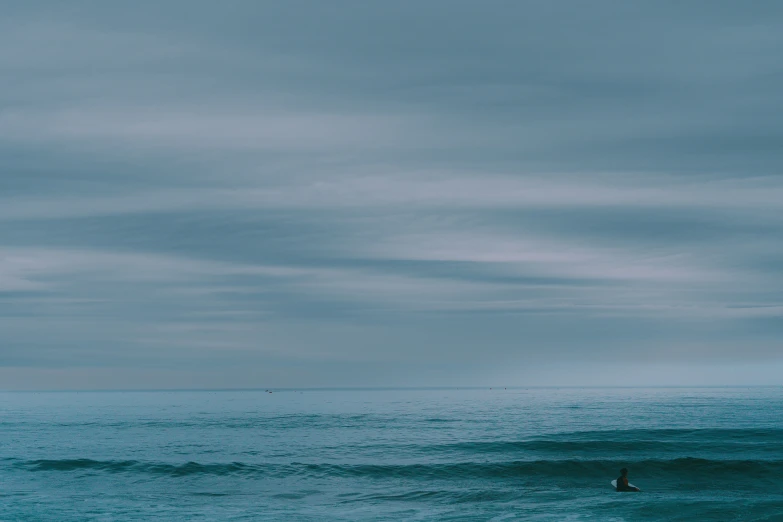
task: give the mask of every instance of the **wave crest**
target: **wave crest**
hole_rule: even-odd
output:
[[[436,479],[440,480],[474,478],[524,478],[580,480],[614,477],[621,467],[632,467],[635,476],[675,480],[729,480],[736,481],[745,476],[755,480],[779,477],[783,472],[783,461],[737,460],[719,460],[696,458],[679,458],[668,460],[643,460],[635,462],[608,460],[544,460],[501,462],[479,462],[411,464],[328,464],[324,463],[252,464],[239,462],[202,464],[195,462],[179,464],[130,460],[118,461],[113,460],[103,461],[87,459],[37,460],[16,463],[17,467],[33,472],[71,472],[86,471],[110,473],[146,474],[176,477],[199,475],[245,475],[255,477],[274,477],[295,476]]]

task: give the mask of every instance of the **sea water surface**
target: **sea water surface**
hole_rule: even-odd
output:
[[[265,391],[0,393],[0,520],[401,520],[595,520],[634,521],[657,520],[783,520],[783,388],[642,389],[500,389],[361,390],[283,390]],[[643,489],[642,494],[616,493],[609,484],[623,466],[630,469],[630,481]]]

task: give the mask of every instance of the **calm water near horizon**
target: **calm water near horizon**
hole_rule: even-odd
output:
[[[0,520],[430,520],[603,520],[626,521],[665,520],[783,520],[783,387],[762,388],[549,388],[332,390],[132,392],[2,392],[0,400]],[[630,468],[630,480],[644,491],[638,494],[615,493],[609,484],[623,466]]]

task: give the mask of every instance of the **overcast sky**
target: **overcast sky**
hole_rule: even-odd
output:
[[[783,384],[783,3],[776,1],[366,1],[121,1],[4,3],[0,32],[0,389],[483,385]]]

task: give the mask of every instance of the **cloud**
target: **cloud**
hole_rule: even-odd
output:
[[[681,181],[667,179],[634,181],[620,176],[583,180],[575,176],[495,175],[477,173],[473,176],[401,172],[397,176],[381,175],[335,176],[324,179],[299,179],[293,183],[275,179],[267,186],[173,189],[120,195],[72,196],[41,199],[19,198],[7,199],[0,210],[0,219],[9,220],[90,216],[176,211],[230,209],[326,209],[391,207],[403,205],[407,208],[482,209],[580,208],[623,207],[644,208],[666,212],[673,208],[700,209],[717,212],[742,212],[746,214],[778,211],[783,205],[783,183],[777,177],[735,180]]]
[[[549,370],[547,381],[592,382],[577,365],[609,361],[661,381],[703,366],[748,362],[748,374],[771,380],[760,364],[779,365],[783,303],[783,192],[780,109],[783,80],[777,69],[783,43],[780,5],[765,2],[750,10],[730,3],[612,2],[437,2],[425,4],[351,2],[339,11],[318,2],[262,3],[240,0],[229,10],[210,2],[112,4],[78,0],[7,7],[0,29],[0,128],[0,364],[43,386],[70,386],[82,379],[104,387],[114,374],[125,386],[214,385],[477,384],[497,376],[524,383]],[[725,370],[715,370],[713,384],[725,382]]]
[[[225,151],[244,150],[255,151],[329,149],[336,147],[372,147],[380,141],[388,141],[402,132],[399,116],[359,114],[328,114],[283,112],[272,109],[264,110],[242,107],[242,112],[231,114],[238,109],[230,107],[204,112],[203,108],[185,107],[174,113],[171,107],[150,107],[138,106],[126,109],[81,107],[75,109],[39,114],[32,112],[6,112],[0,119],[0,135],[9,141],[47,142],[112,146],[171,151],[177,150],[212,149]]]

